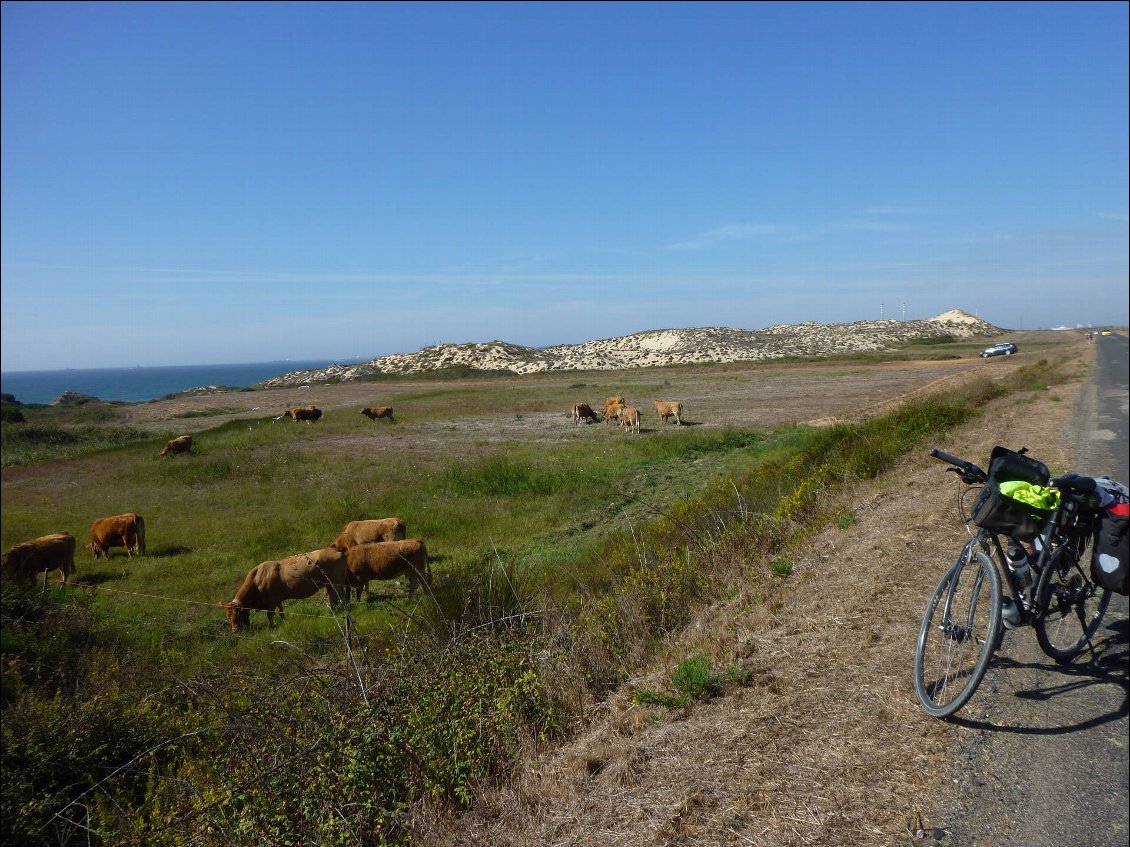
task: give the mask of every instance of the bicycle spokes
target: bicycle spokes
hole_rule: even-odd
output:
[[[937,586],[927,608],[920,631],[915,660],[916,688],[919,698],[927,712],[936,716],[945,716],[955,712],[969,700],[985,672],[996,642],[995,636],[1000,624],[1000,579],[990,559],[979,551],[967,560],[963,555],[951,566]]]

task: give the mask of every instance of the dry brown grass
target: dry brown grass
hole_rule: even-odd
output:
[[[909,842],[947,790],[950,749],[963,729],[925,716],[915,700],[911,670],[915,639],[925,598],[966,537],[955,508],[962,485],[923,451],[905,458],[891,474],[841,495],[857,522],[848,528],[829,527],[794,550],[795,568],[786,581],[770,576],[754,549],[721,552],[717,566],[744,578],[732,598],[707,610],[666,646],[664,659],[589,711],[570,745],[532,757],[512,785],[485,793],[474,810],[456,820],[433,818],[420,827],[421,843],[483,845],[884,845]],[[994,401],[982,417],[936,446],[983,463],[993,445],[1026,446],[1055,471],[1069,468],[1073,449],[1066,429],[1080,383],[1078,377],[1069,384]],[[661,688],[680,660],[704,652],[721,665],[736,663],[751,673],[751,683],[681,710],[635,704],[631,693],[641,687]]]

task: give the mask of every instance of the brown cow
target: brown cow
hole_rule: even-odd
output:
[[[373,579],[391,580],[406,574],[408,578],[408,597],[411,598],[418,584],[422,582],[426,586],[430,586],[432,577],[426,548],[422,539],[409,539],[389,542],[363,543],[350,548],[347,552],[350,581],[360,597],[360,591],[364,589],[365,595],[369,595],[369,581]]]
[[[181,435],[167,442],[164,448],[159,455],[163,456],[167,454],[178,455],[178,454],[191,452],[193,445],[193,438],[189,435]]]
[[[363,543],[402,541],[406,538],[405,522],[397,517],[352,521],[345,526],[332,543],[336,549],[346,550]],[[346,587],[346,598],[350,598],[350,589]],[[361,590],[358,586],[357,591],[358,600],[361,596]]]
[[[306,553],[260,563],[249,571],[232,601],[221,604],[225,609],[233,632],[249,626],[251,610],[267,611],[269,625],[274,626],[274,611],[283,616],[283,601],[308,598],[324,588],[333,606],[344,596],[349,584],[346,553],[331,546]]]
[[[639,409],[634,407],[627,407],[620,410],[620,419],[622,425],[629,433],[634,431],[638,435],[640,431],[640,424],[641,414]]]
[[[135,513],[126,513],[121,515],[97,519],[92,523],[89,548],[96,559],[109,557],[108,548],[121,546],[126,549],[127,555],[145,555],[145,526],[143,517]]]
[[[36,573],[43,571],[45,586],[48,572],[57,568],[61,570],[63,583],[67,582],[68,577],[75,572],[75,560],[76,540],[66,531],[44,536],[31,541],[18,544],[5,553],[0,561],[0,571],[16,580],[25,581],[34,580]]]
[[[619,422],[621,413],[625,407],[622,403],[613,403],[605,406],[603,417],[605,423],[614,422]]]
[[[321,411],[311,404],[305,407],[286,409],[285,416],[290,417],[296,422],[305,420],[308,424],[317,421],[322,415]]]
[[[366,407],[360,410],[361,414],[367,416],[372,422],[383,418],[395,423],[393,415],[393,408],[388,406],[380,406],[378,407]]]
[[[402,540],[406,538],[405,522],[396,516],[382,519],[352,521],[343,528],[331,545],[339,549],[344,550],[361,543]]]
[[[683,406],[681,402],[675,401],[653,401],[657,413],[666,425],[669,418],[674,417],[677,425],[682,425],[682,420]]]
[[[590,419],[594,421],[600,419],[589,405],[585,403],[577,403],[573,405],[571,410],[573,423],[576,425],[583,419],[588,423]]]
[[[605,399],[604,404],[605,418],[607,421],[609,407],[616,405],[626,405],[626,399],[621,395],[614,395]]]

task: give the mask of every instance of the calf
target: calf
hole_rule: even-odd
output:
[[[431,574],[426,547],[422,539],[409,539],[389,542],[363,543],[350,548],[347,552],[350,582],[360,595],[361,588],[369,596],[369,581],[373,579],[390,580],[404,575],[408,577],[408,598],[412,597],[418,584],[423,583],[426,587],[431,585]]]
[[[112,547],[125,547],[128,556],[145,554],[145,526],[143,517],[135,513],[126,513],[116,516],[96,519],[91,526],[90,544],[88,546],[95,558],[108,558],[108,550]]]
[[[62,580],[65,584],[69,576],[75,572],[76,539],[65,531],[18,544],[3,554],[0,564],[0,571],[18,581],[33,581],[37,573],[43,572],[45,586],[48,572],[57,568],[62,572]]]

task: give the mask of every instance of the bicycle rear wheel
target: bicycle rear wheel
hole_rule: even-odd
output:
[[[1037,640],[1044,653],[1060,664],[1069,663],[1084,650],[1103,620],[1111,598],[1111,592],[1095,584],[1078,562],[1090,562],[1089,544],[1080,555],[1076,556],[1070,547],[1056,550],[1049,565],[1052,569],[1040,600],[1044,613],[1035,623]]]
[[[915,684],[917,696],[925,711],[933,717],[947,717],[962,708],[973,695],[984,676],[997,645],[1001,621],[1001,580],[993,561],[981,551],[966,558],[963,554],[944,574],[928,602],[920,629],[915,656]]]

